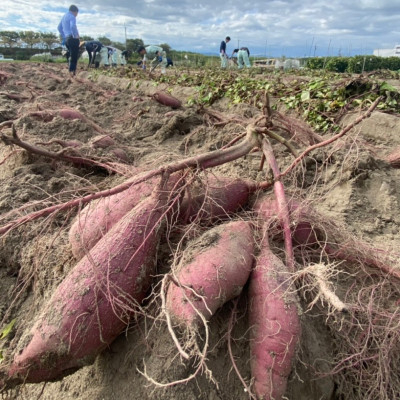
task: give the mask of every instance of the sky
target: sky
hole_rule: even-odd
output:
[[[393,48],[400,43],[400,0],[304,0],[300,1],[292,0],[145,0],[139,1],[132,0],[78,0],[75,4],[79,9],[77,24],[80,34],[94,37],[105,36],[112,40],[124,43],[126,39],[142,38],[145,44],[156,44],[167,43],[176,50],[218,55],[220,43],[227,35],[232,38],[226,49],[228,54],[235,48],[244,46],[249,48],[251,55],[273,57],[346,56],[372,54],[374,49]],[[57,24],[72,3],[49,0],[0,0],[0,31],[6,30],[21,31],[28,30],[57,33]]]

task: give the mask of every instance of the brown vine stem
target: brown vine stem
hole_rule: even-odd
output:
[[[59,204],[48,207],[28,214],[0,227],[0,235],[4,234],[18,226],[41,217],[48,216],[54,212],[66,210],[86,204],[91,201],[102,197],[106,197],[123,191],[134,185],[166,172],[171,173],[179,171],[188,168],[205,169],[220,165],[239,158],[249,153],[259,142],[258,135],[254,126],[250,124],[247,128],[247,134],[245,139],[240,143],[227,149],[221,150],[221,149],[187,158],[181,161],[174,162],[142,174],[137,177],[132,178],[113,188],[94,193]],[[258,187],[256,183],[249,189],[255,191]]]
[[[279,179],[284,176],[288,174],[292,169],[312,151],[318,148],[326,146],[330,144],[343,136],[347,133],[354,127],[360,123],[363,120],[369,117],[373,111],[377,106],[381,100],[383,96],[379,96],[371,105],[365,113],[357,118],[356,120],[349,124],[344,128],[336,135],[326,140],[309,147],[293,161],[291,165],[283,172],[277,177],[274,179]]]
[[[286,255],[286,263],[290,271],[294,272],[295,269],[294,264],[294,258],[290,224],[288,204],[287,202],[283,183],[279,179],[280,174],[279,168],[270,143],[265,137],[262,142],[262,149],[266,159],[271,168],[275,179],[274,190],[278,208],[278,215],[283,227]]]
[[[58,160],[69,162],[80,166],[84,165],[93,167],[94,166],[105,169],[110,172],[117,173],[119,172],[106,163],[102,163],[86,158],[79,156],[72,156],[64,154],[65,150],[56,153],[48,151],[42,148],[33,145],[20,139],[17,133],[14,125],[12,125],[12,137],[4,135],[5,134],[1,135],[1,140],[7,145],[15,145],[20,147],[31,153],[53,159]]]

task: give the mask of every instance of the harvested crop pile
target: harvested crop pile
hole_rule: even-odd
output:
[[[159,76],[129,67],[106,74],[81,71],[76,78],[70,78],[63,64],[1,64],[0,123],[0,390],[7,399],[221,399],[255,399],[326,400],[396,399],[400,390],[400,306],[399,229],[400,173],[395,160],[400,146],[398,110],[387,100],[388,92],[397,91],[398,79],[383,72],[367,76],[332,75],[328,77],[296,76],[283,72],[266,74],[232,72],[228,75],[206,70]]]

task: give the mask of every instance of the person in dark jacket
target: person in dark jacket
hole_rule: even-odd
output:
[[[220,47],[220,52],[221,64],[221,68],[226,68],[228,64],[228,58],[229,58],[226,52],[226,44],[231,40],[229,36],[228,36],[221,42]]]
[[[96,56],[100,51],[102,49],[103,45],[100,41],[92,40],[94,41],[88,41],[84,42],[84,45],[89,57],[89,64],[87,65],[91,66],[93,63],[97,69],[99,66],[99,61],[96,62]]]

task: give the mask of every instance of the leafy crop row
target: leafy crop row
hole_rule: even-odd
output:
[[[333,72],[340,72],[359,73],[380,70],[384,69],[392,71],[400,71],[400,57],[381,57],[370,55],[365,56],[343,57],[310,58],[306,60],[306,67],[313,70],[324,69]]]

